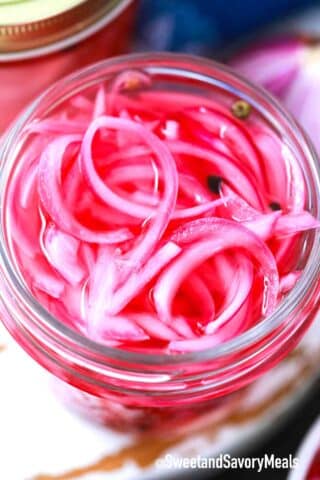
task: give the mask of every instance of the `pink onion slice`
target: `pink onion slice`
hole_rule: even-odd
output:
[[[181,248],[173,242],[168,242],[157,251],[141,269],[136,272],[134,270],[128,280],[115,293],[110,303],[108,310],[108,315],[114,315],[119,313],[160,271],[180,253]]]
[[[62,195],[60,186],[61,180],[61,170],[62,164],[66,150],[70,144],[81,142],[81,136],[74,135],[72,136],[64,136],[52,141],[44,151],[39,162],[38,179],[38,190],[41,201],[45,209],[57,226],[65,232],[81,240],[91,243],[117,243],[125,241],[132,237],[130,232],[126,227],[117,231],[100,233],[91,231],[79,223],[67,209]]]
[[[250,310],[248,302],[245,302],[238,312],[229,320],[227,327],[222,326],[219,330],[209,335],[205,334],[198,337],[190,337],[186,339],[180,339],[169,342],[168,351],[171,353],[184,353],[204,350],[207,349],[212,348],[231,338],[235,335],[239,334],[239,330],[242,331],[247,327],[247,319],[250,315]]]
[[[190,180],[187,175],[179,174],[179,185],[181,190],[188,195],[192,194],[196,199],[202,203],[193,207],[182,208],[177,205],[171,219],[183,219],[201,215],[214,210],[219,206],[224,204],[229,200],[227,198],[208,201],[209,195],[204,196],[204,188],[197,183],[195,179]],[[117,167],[112,170],[108,179],[110,183],[118,183],[137,180],[143,180],[146,182],[155,178],[153,170],[149,165],[136,165]],[[143,219],[155,215],[155,209],[159,203],[159,197],[154,194],[145,194],[138,190],[129,198],[136,217]]]
[[[137,211],[130,201],[122,198],[111,190],[99,176],[96,171],[94,166],[91,149],[94,137],[97,131],[102,128],[121,129],[137,134],[149,145],[156,156],[162,169],[165,180],[169,180],[169,174],[172,174],[172,183],[177,184],[170,188],[170,200],[175,200],[178,180],[174,161],[169,152],[160,140],[154,135],[143,127],[129,120],[108,117],[104,116],[91,123],[84,137],[82,145],[82,149],[81,166],[84,174],[90,186],[97,195],[104,203],[125,213],[137,216]]]
[[[190,325],[187,318],[186,318],[182,316],[175,316],[171,318],[170,326],[183,338],[187,338],[191,339],[197,337],[197,335]]]
[[[75,160],[68,173],[63,183],[62,190],[65,200],[67,206],[71,207],[73,205],[77,204],[77,200],[79,195],[79,178],[81,178],[81,174],[77,159]]]
[[[127,341],[134,342],[139,342],[147,340],[150,338],[148,334],[131,320],[125,316],[118,316],[116,317],[105,317],[103,323],[101,323],[98,328],[95,328],[91,333],[91,338],[94,340],[101,341],[101,339],[114,340],[123,342]]]
[[[263,215],[260,215],[252,220],[247,221],[243,223],[246,227],[257,235],[261,240],[265,241],[272,237],[275,233],[275,230],[277,222],[282,216],[282,211],[276,211],[271,213]]]
[[[97,92],[94,105],[93,112],[93,119],[97,118],[106,114],[107,102],[105,89],[103,85],[100,85]]]
[[[205,331],[206,334],[212,334],[232,318],[240,309],[250,294],[253,284],[254,277],[253,274],[253,269],[251,264],[245,257],[240,259],[236,257],[234,260],[236,268],[233,281],[228,292],[228,300],[227,305],[225,305],[220,314],[216,316],[216,318],[207,325]]]
[[[144,156],[149,166],[148,170],[143,169],[143,175],[146,175],[148,179],[153,172],[153,178],[156,182],[156,186],[159,182],[159,178],[155,178],[157,174],[162,179],[161,171],[152,172],[150,168],[150,161],[152,157],[152,151],[147,147],[143,145],[134,145],[113,154],[108,157],[108,164],[121,161],[121,165],[111,170],[110,175],[106,180],[110,182],[115,181],[117,182],[125,178],[129,178],[133,177],[132,166],[145,165],[140,163]],[[212,194],[186,169],[185,165],[177,163],[180,159],[176,158],[177,166],[182,169],[179,173],[179,187],[183,193],[194,199],[195,203],[204,203],[210,201],[212,198]],[[139,171],[142,178],[142,170]]]
[[[139,268],[149,257],[167,227],[175,207],[178,191],[178,175],[176,165],[170,152],[164,143],[159,140],[160,139],[141,125],[128,120],[104,116],[94,120],[89,127],[83,139],[82,146],[81,165],[84,173],[89,184],[99,198],[107,204],[125,213],[134,215],[134,211],[132,203],[123,199],[111,191],[103,182],[98,175],[93,164],[92,153],[92,144],[95,134],[100,128],[117,129],[123,129],[137,134],[152,150],[155,154],[163,173],[164,183],[164,192],[163,197],[155,214],[150,220],[150,225],[142,239],[130,254],[130,261],[134,268]]]
[[[221,341],[218,336],[212,335],[204,335],[198,338],[194,338],[183,340],[178,340],[170,342],[168,348],[169,352],[173,352],[180,353],[190,352],[204,350],[214,347],[221,343]]]
[[[209,162],[217,169],[220,174],[228,180],[239,193],[241,192],[248,202],[257,208],[261,208],[261,201],[257,192],[257,190],[246,175],[225,155],[216,151],[212,151],[192,144],[187,142],[177,141],[167,143],[172,153],[178,154],[182,154],[201,159]]]
[[[319,228],[320,226],[320,222],[307,211],[302,211],[295,213],[289,213],[285,215],[280,216],[277,220],[275,224],[274,231],[274,235],[279,236],[292,235],[304,231]]]
[[[306,191],[305,182],[300,166],[297,161],[288,145],[284,144],[282,148],[282,156],[286,166],[287,172],[287,180],[288,184],[287,187],[288,197],[289,197],[287,201],[290,208],[294,211],[300,211],[305,208],[306,196]]]
[[[238,222],[251,221],[261,217],[261,211],[256,210],[252,207],[229,187],[227,185],[223,185],[221,189],[221,197],[225,199],[225,205],[226,207],[223,212],[223,217],[234,220]]]
[[[70,106],[75,108],[78,112],[79,113],[83,111],[87,113],[91,113],[92,111],[92,102],[85,95],[81,94],[77,94],[70,99]]]
[[[283,214],[281,211],[276,211],[268,214],[262,215],[250,221],[244,222],[245,226],[252,231],[262,239],[266,241],[272,237],[286,236],[293,235],[300,232],[318,228],[320,227],[320,222],[315,219],[309,212],[305,211],[294,213]]]
[[[155,338],[166,341],[173,341],[178,339],[182,337],[170,326],[158,321],[157,317],[150,314],[142,313],[138,313],[134,315],[130,315],[130,319],[131,319],[147,333],[150,337]]]
[[[290,272],[290,273],[281,277],[280,282],[280,289],[281,293],[286,293],[290,291],[295,285],[299,279],[302,273],[301,271],[293,271],[295,272]]]
[[[75,238],[61,231],[52,224],[47,227],[44,233],[43,240],[43,252],[52,267],[57,270],[64,279],[72,285],[76,285],[84,279],[85,272],[79,263],[78,253],[80,242]]]
[[[287,188],[287,173],[285,164],[282,157],[282,142],[273,132],[269,131],[268,132],[260,126],[255,133],[254,131],[254,138],[257,146],[263,158],[265,166],[266,178],[268,185],[268,191],[269,201],[278,201],[282,205],[286,205],[288,193]]]
[[[157,207],[160,201],[159,195],[147,193],[142,191],[137,190],[131,194],[129,198],[140,205],[143,205],[151,207]]]
[[[89,244],[83,242],[80,246],[80,254],[82,259],[88,272],[92,271],[96,262],[96,258],[95,253],[92,249]]]
[[[238,149],[238,153],[247,164],[261,185],[262,187],[264,185],[261,167],[261,159],[258,151],[250,136],[244,126],[240,124],[238,120],[220,111],[207,108],[204,108],[199,111],[190,111],[189,115],[196,120],[202,123],[205,127],[214,132],[217,136],[221,138],[227,143]]]
[[[199,321],[207,323],[211,321],[215,318],[215,305],[213,297],[210,290],[200,275],[196,273],[192,273],[182,287],[183,292],[188,296],[189,300],[196,304],[197,309],[201,314]]]
[[[197,206],[186,208],[177,209],[172,216],[172,219],[190,219],[190,218],[206,214],[209,212],[214,212],[219,206],[224,205],[229,199],[217,199]]]
[[[115,263],[111,249],[107,246],[100,246],[99,248],[96,262],[90,273],[89,286],[87,321],[88,334],[91,336],[96,335],[103,327],[107,314],[107,307],[111,302],[117,279],[117,272]]]
[[[30,165],[28,175],[25,175],[23,185],[21,189],[20,200],[21,207],[26,209],[30,204],[31,203],[30,199],[32,196],[33,191],[34,193],[37,178],[38,174],[38,166],[39,165],[35,164],[34,165]]]
[[[57,135],[70,135],[83,134],[85,131],[87,126],[85,122],[57,119],[48,119],[39,121],[32,123],[27,127],[25,131],[30,134],[32,133],[45,134],[51,133]]]
[[[169,322],[172,316],[172,302],[183,280],[196,268],[209,258],[224,250],[232,248],[243,248],[249,251],[251,256],[260,264],[261,272],[264,277],[264,300],[262,314],[266,316],[273,312],[277,304],[277,298],[279,290],[279,278],[276,263],[274,257],[266,245],[254,234],[245,227],[229,221],[211,217],[211,218],[196,220],[183,226],[172,236],[172,240],[179,245],[190,245],[162,274],[156,284],[154,291],[154,300],[158,314],[162,321]]]
[[[38,289],[46,293],[50,296],[54,298],[60,298],[65,288],[64,283],[53,276],[45,272],[41,271],[41,273],[37,274],[36,278],[34,278],[33,282],[33,286]]]

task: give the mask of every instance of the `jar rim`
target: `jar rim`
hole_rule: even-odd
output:
[[[22,282],[10,261],[5,245],[5,241],[3,219],[1,219],[0,244],[0,259],[19,296],[31,311],[35,311],[52,331],[94,354],[101,355],[106,359],[121,360],[148,365],[168,365],[216,359],[239,352],[240,350],[261,340],[273,332],[292,311],[297,307],[308,291],[311,285],[315,285],[320,275],[320,231],[315,232],[311,251],[300,278],[292,290],[278,306],[271,315],[240,335],[217,346],[194,352],[174,354],[167,353],[161,354],[148,354],[128,351],[102,345],[91,340],[63,324],[47,311],[32,295]],[[233,80],[245,90],[253,92],[257,95],[261,105],[247,94],[243,94],[240,90],[230,87],[230,91],[239,93],[242,98],[248,101],[261,112],[265,104],[279,114],[281,118],[308,160],[316,187],[317,193],[315,206],[317,217],[320,221],[320,164],[315,151],[307,135],[293,117],[282,106],[275,98],[266,91],[248,81],[228,67],[220,63],[195,56],[169,53],[141,53],[120,56],[91,65],[72,74],[59,81],[49,88],[28,107],[5,135],[0,148],[0,155],[3,160],[8,156],[16,138],[44,101],[50,96],[54,97],[61,86],[68,86],[72,92],[73,82],[84,80],[100,71],[119,67],[137,62],[142,64],[142,68],[151,73],[160,69],[174,73],[182,72],[187,74],[186,65],[198,68],[188,71],[196,75],[198,80],[212,81],[215,85],[223,83],[213,75],[215,71],[224,74],[229,80]],[[0,204],[2,200],[4,188],[5,166],[3,166],[0,175]],[[200,72],[201,69],[210,71],[212,76]]]
[[[52,54],[58,51],[68,49],[81,42],[100,31],[119,16],[122,12],[132,4],[135,0],[110,0],[106,3],[102,0],[96,0],[96,7],[93,14],[88,15],[89,2],[92,0],[85,0],[74,7],[60,14],[41,20],[21,25],[11,25],[5,26],[0,24],[0,62],[10,62],[26,60]],[[1,37],[5,40],[8,35],[13,37],[13,47],[7,51],[3,52]],[[53,32],[47,39],[43,32],[48,25]],[[23,48],[21,41],[21,37],[28,40],[25,47]]]

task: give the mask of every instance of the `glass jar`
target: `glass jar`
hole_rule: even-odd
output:
[[[51,2],[40,0],[25,0],[21,1],[7,2],[0,1],[0,130],[0,134],[24,107],[42,91],[47,88],[56,80],[84,66],[124,52],[128,47],[130,36],[132,32],[136,0],[67,0]]]
[[[124,430],[164,432],[168,428],[182,424],[186,427],[187,420],[191,420],[236,400],[240,390],[276,364],[295,347],[319,310],[320,286],[320,231],[305,234],[300,262],[304,270],[295,287],[279,305],[273,314],[241,335],[214,348],[192,353],[152,355],[126,351],[97,344],[63,325],[43,308],[32,296],[22,281],[9,249],[6,222],[5,187],[24,143],[23,129],[36,119],[44,119],[56,108],[76,94],[85,93],[128,69],[137,69],[147,72],[152,78],[154,88],[164,87],[173,92],[195,92],[201,95],[225,95],[248,101],[261,117],[286,143],[301,165],[308,193],[306,207],[316,218],[320,219],[320,170],[318,160],[304,132],[285,110],[267,93],[248,83],[224,66],[198,58],[165,54],[147,54],[121,57],[91,66],[57,83],[34,102],[14,125],[3,140],[1,152],[1,241],[0,245],[1,265],[1,302],[2,320],[18,343],[38,362],[63,382],[57,381],[57,389],[66,402],[89,416],[110,426]]]

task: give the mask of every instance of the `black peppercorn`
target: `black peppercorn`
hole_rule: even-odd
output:
[[[271,202],[269,205],[270,209],[274,211],[282,210],[281,209],[281,205],[277,202]]]
[[[223,180],[220,176],[210,175],[207,177],[207,181],[208,187],[213,193],[218,194],[220,193],[221,187]]]

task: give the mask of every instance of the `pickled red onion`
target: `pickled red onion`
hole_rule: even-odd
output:
[[[306,189],[303,174],[293,152],[255,113],[248,121],[233,117],[230,99],[203,98],[193,94],[176,93],[176,103],[171,93],[152,89],[152,78],[142,72],[129,71],[100,86],[93,96],[79,95],[64,104],[60,113],[30,125],[25,132],[28,142],[21,160],[22,165],[10,182],[11,234],[18,265],[35,297],[60,320],[96,341],[113,347],[143,350],[147,352],[183,352],[212,347],[239,334],[274,312],[284,295],[292,289],[301,275],[297,253],[292,254],[297,240],[304,239],[302,232],[319,227],[319,223],[306,209]],[[280,162],[280,179],[271,183]],[[290,268],[285,263],[289,257],[294,260]]]
[[[59,230],[53,225],[49,225],[44,234],[43,242],[44,250],[44,254],[47,256],[49,263],[57,269],[63,278],[73,285],[78,284],[85,277],[85,272],[78,260],[77,255],[80,243],[77,239]]]
[[[141,290],[174,258],[180,253],[181,249],[173,242],[169,242],[161,247],[138,272],[133,272],[127,282],[116,292],[111,300],[111,304],[108,309],[109,314],[114,315],[122,311],[122,310],[129,302],[133,297],[140,293]]]
[[[125,241],[131,238],[131,234],[126,227],[114,232],[99,233],[91,231],[81,225],[65,207],[60,187],[61,179],[61,168],[65,152],[68,146],[75,142],[79,142],[82,137],[75,136],[64,136],[53,141],[48,146],[44,151],[39,162],[38,177],[38,184],[39,196],[44,207],[47,212],[56,225],[63,231],[81,240],[91,243],[116,243]]]
[[[213,217],[197,220],[186,224],[173,234],[172,240],[179,245],[186,245],[187,247],[184,251],[160,277],[155,287],[153,295],[157,311],[161,321],[170,322],[172,305],[173,300],[183,280],[196,268],[202,263],[216,254],[229,248],[245,249],[259,262],[264,278],[264,291],[263,314],[268,316],[275,309],[279,288],[279,280],[276,262],[271,252],[267,247],[258,237],[243,226],[235,224],[229,221]]]
[[[157,137],[142,126],[129,120],[110,117],[100,117],[92,122],[87,131],[83,139],[82,146],[82,161],[81,165],[85,176],[90,186],[98,196],[104,203],[131,215],[135,216],[135,211],[134,204],[128,202],[112,192],[102,181],[96,173],[93,162],[91,149],[93,140],[96,133],[100,128],[122,129],[136,134],[143,139],[155,154],[163,173],[165,184],[163,199],[160,203],[156,211],[150,221],[150,227],[141,242],[133,250],[130,256],[130,263],[134,269],[139,269],[152,252],[156,244],[159,240],[167,227],[171,216],[175,208],[178,189],[178,175],[176,165],[172,156],[164,143],[160,141]]]
[[[233,163],[227,156],[217,151],[210,151],[204,148],[200,148],[189,143],[176,141],[174,142],[168,142],[168,146],[173,153],[182,154],[207,161],[213,165],[217,170],[217,171],[225,176],[237,191],[242,192],[248,202],[254,206],[261,207],[261,204],[258,193],[254,186],[237,165]]]
[[[228,321],[233,318],[235,314],[239,311],[250,293],[254,279],[253,276],[253,266],[245,259],[241,262],[237,262],[240,268],[236,272],[235,278],[233,279],[227,300],[226,306],[220,314],[216,316],[216,318],[207,325],[205,329],[206,334],[211,334],[213,333]]]

